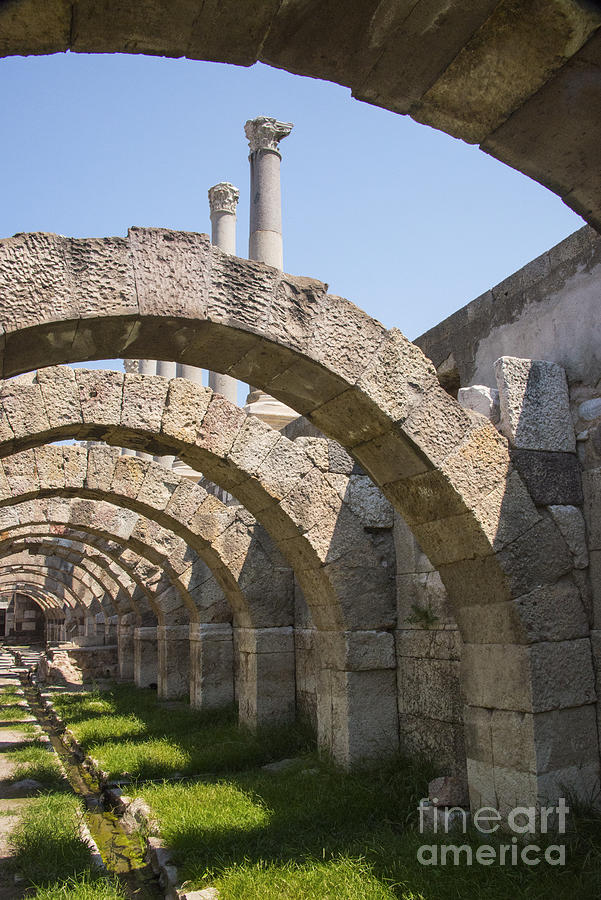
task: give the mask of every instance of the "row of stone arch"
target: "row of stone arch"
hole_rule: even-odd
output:
[[[240,562],[248,557],[249,531],[260,526],[245,512],[235,516],[199,486],[178,484],[174,474],[99,446],[84,453],[80,447],[28,449],[60,437],[100,438],[110,443],[162,452],[168,447],[232,492],[238,492],[274,538],[274,545],[287,559],[305,593],[320,635],[320,664],[317,706],[321,743],[347,763],[370,751],[364,735],[372,734],[381,751],[384,736],[395,742],[394,657],[390,631],[394,624],[394,602],[380,577],[377,547],[361,525],[354,527],[348,475],[328,479],[327,465],[319,466],[319,446],[298,446],[198,387],[176,380],[60,369],[39,371],[34,379],[18,379],[4,383],[2,402],[2,477],[0,504],[8,509],[16,503],[40,503],[40,497],[86,498],[69,503],[115,500],[122,506],[139,509],[155,529],[163,526],[183,541],[182,552],[204,554],[227,598],[229,583],[222,570],[224,548],[234,548],[234,580],[240,592]],[[529,532],[542,520],[522,488],[518,526]],[[439,529],[440,546],[433,555],[443,576],[458,546]],[[564,575],[570,564],[558,554],[551,578]],[[204,541],[190,534],[192,520],[204,533]],[[524,627],[516,642],[525,647],[529,638]],[[469,432],[488,428],[481,421],[470,423]],[[183,493],[188,499],[187,516],[180,514]],[[244,534],[244,551],[230,536]],[[473,452],[466,441],[467,458],[473,469]],[[529,577],[540,577],[541,569],[517,575]],[[150,421],[146,405],[151,397],[154,420]],[[188,596],[177,609],[191,611]],[[499,510],[498,500],[491,491],[492,511]],[[494,614],[508,609],[504,597]],[[501,448],[502,442],[494,435],[490,445]],[[516,542],[508,534],[502,547]],[[361,593],[348,594],[358,582]],[[216,566],[215,552],[222,553]],[[174,583],[162,593],[169,595]]]

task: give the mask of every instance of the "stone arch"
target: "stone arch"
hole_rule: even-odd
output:
[[[509,792],[530,798],[553,797],[569,766],[548,769],[550,759],[576,759],[578,752],[554,753],[554,735],[595,700],[590,640],[547,641],[537,598],[571,570],[569,551],[553,520],[536,509],[510,460],[507,444],[489,424],[461,409],[439,386],[432,363],[396,329],[389,331],[341,298],[328,296],[320,282],[288,277],[263,265],[224,256],[202,236],[134,229],[127,240],[80,241],[44,236],[20,236],[0,245],[0,283],[5,299],[5,377],[43,363],[115,356],[165,358],[246,379],[289,404],[349,450],[399,510],[441,576],[461,624],[468,731],[468,771],[477,796],[495,801]],[[177,380],[155,390],[168,392],[172,408],[160,425],[163,445],[186,458],[190,428],[201,434],[209,464],[211,440],[235,438],[237,426],[262,431],[213,398],[203,410],[201,393],[193,386],[177,387]],[[78,408],[78,437],[100,434],[90,426],[100,382],[88,393],[95,375],[79,376],[79,385],[89,378],[83,410],[79,392],[65,384],[65,396],[46,411],[43,402],[36,407],[51,425],[43,440],[63,435],[62,409],[68,420]],[[263,522],[281,508],[252,471],[233,484],[234,442],[226,452],[226,472],[215,469],[209,477],[232,492]],[[509,777],[495,765],[493,753],[482,759],[482,746],[498,746],[497,759],[507,758],[490,710],[498,710],[513,735],[527,733],[528,764],[508,762]],[[11,449],[36,443],[33,406],[20,424],[5,402],[5,442]],[[157,453],[158,423],[133,408],[125,426],[148,449]],[[117,376],[104,400],[103,438],[118,427],[119,386]],[[344,646],[332,683],[349,683],[351,648]],[[599,746],[592,717],[580,722],[588,746]],[[588,764],[581,778],[587,792],[598,778],[598,764]],[[564,673],[575,664],[582,677],[567,690]],[[314,557],[307,530],[297,542]],[[196,407],[185,413],[183,394],[193,395]],[[511,691],[506,684],[507,666],[517,674]],[[540,736],[548,751],[545,763],[536,749]],[[36,393],[41,384],[28,386],[32,403]],[[269,452],[270,462],[278,458],[277,446]],[[195,452],[188,458],[204,468]],[[175,409],[183,419],[169,421]]]
[[[64,631],[65,623],[65,605],[55,596],[49,590],[41,590],[35,586],[28,584],[25,586],[21,584],[15,591],[11,587],[0,589],[0,598],[7,597],[9,605],[16,593],[22,594],[26,596],[40,608],[44,616],[47,631],[52,629],[52,633],[58,637]]]
[[[38,588],[43,592],[47,580],[48,590],[72,611],[76,610],[81,614],[82,622],[89,609],[94,609],[93,605],[97,598],[88,585],[84,584],[75,576],[71,578],[65,574],[64,570],[55,569],[51,571],[43,566],[22,566],[7,568],[0,574],[0,586],[18,584],[29,584]],[[98,600],[97,610],[101,608]]]
[[[63,552],[58,548],[52,555],[43,553],[31,553],[26,550],[10,553],[1,558],[0,571],[15,570],[20,566],[26,571],[50,569],[72,580],[82,592],[80,599],[81,603],[88,611],[88,615],[99,613],[110,615],[121,612],[123,600],[128,598],[127,589],[109,576],[93,562],[86,558],[79,556],[77,561],[73,561],[68,552]]]
[[[599,122],[596,113],[601,15],[593,4],[561,0],[548,0],[543,4],[434,2],[410,5],[375,2],[346,4],[343,11],[337,2],[283,3],[273,0],[248,0],[242,5],[232,0],[214,5],[190,2],[176,5],[160,0],[145,4],[108,0],[102,7],[63,0],[15,0],[0,11],[1,51],[2,55],[60,52],[126,52],[209,60],[249,66],[258,60],[293,73],[328,80],[349,87],[356,98],[406,115],[471,143],[479,143],[483,150],[546,185],[593,224],[601,219],[596,177]]]
[[[135,492],[128,498],[111,486],[119,480],[114,473],[121,463],[126,463],[129,471],[141,470],[138,486],[145,484],[145,497],[155,497],[157,516],[162,507],[152,486],[155,477],[162,483],[166,475],[160,466],[109,453],[103,467],[105,490],[99,493],[116,502],[128,502],[130,515],[124,516],[123,510],[106,501],[52,496],[59,491],[43,491],[44,479],[49,476],[48,455],[56,466],[56,448],[40,448],[37,457],[40,466],[28,465],[29,473],[38,472],[41,499],[23,501],[14,485],[10,506],[0,509],[0,530],[6,541],[12,540],[17,528],[36,541],[35,526],[45,522],[57,537],[68,526],[88,532],[97,539],[114,539],[148,555],[156,563],[177,565],[177,559],[190,566],[189,545],[169,532],[166,537],[155,538],[159,526],[135,512]],[[288,719],[293,715],[295,686],[293,637],[291,630],[293,610],[281,589],[285,583],[271,572],[255,588],[256,610],[249,601],[236,636],[246,638],[256,627],[261,636],[288,642],[289,649],[276,655],[265,650],[248,672],[241,670],[238,686],[239,705],[242,721],[253,726]],[[206,604],[200,624],[190,626],[190,640],[194,643],[191,665],[190,697],[192,704],[203,708],[233,702],[233,655],[231,615],[221,602]],[[179,696],[187,673],[183,664],[188,656],[188,634],[183,635],[179,626],[173,626],[176,633],[172,637],[168,617],[162,625],[168,630],[162,633],[159,625],[159,691],[162,696]],[[73,474],[79,464],[83,467],[77,482],[85,486],[88,460],[98,448],[83,451],[78,447],[65,447],[60,450],[67,470]],[[181,480],[177,475],[171,484],[184,487],[189,509],[195,509],[207,496],[204,490]],[[249,540],[245,545],[247,554],[258,553],[265,544],[265,534],[258,548],[249,527]],[[180,529],[190,542],[197,540],[193,529],[185,530],[186,516],[180,520]],[[178,665],[170,668],[162,656],[175,655]],[[278,664],[277,691],[273,685],[272,666]],[[265,564],[266,555],[262,551],[257,561],[262,568]],[[95,492],[102,487],[95,468]],[[238,513],[244,525],[249,525],[249,516]],[[229,668],[229,689],[223,682]],[[182,512],[181,496],[175,507]],[[106,467],[107,458],[113,465],[113,470]],[[147,478],[149,472],[153,476],[150,483]]]

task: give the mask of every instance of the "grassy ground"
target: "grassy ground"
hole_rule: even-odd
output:
[[[65,789],[67,786],[60,769],[56,755],[50,751],[45,744],[35,740],[21,748],[11,751],[7,754],[9,759],[16,764],[16,768],[10,779],[15,782],[24,779],[33,779],[39,782],[46,788]]]
[[[238,728],[234,711],[203,713],[191,710],[186,704],[171,704],[167,710],[159,703],[153,691],[137,689],[126,685],[116,685],[113,690],[106,692],[58,694],[53,698],[58,712],[71,729],[87,753],[98,760],[102,769],[114,778],[150,779],[184,775],[233,772],[295,754],[310,744],[309,734],[301,728],[282,728],[261,730],[257,734]]]
[[[452,865],[423,866],[416,859],[420,845],[434,843],[432,836],[421,836],[417,829],[417,806],[434,771],[427,763],[396,759],[376,771],[348,774],[316,758],[303,732],[291,729],[254,736],[237,728],[232,714],[201,715],[181,707],[166,713],[152,692],[120,687],[109,693],[56,697],[57,706],[86,748],[114,776],[125,770],[139,779],[127,792],[147,799],[159,822],[162,837],[173,850],[181,875],[196,889],[214,884],[223,900],[483,900],[533,900],[566,895],[572,900],[598,900],[601,896],[601,824],[598,818],[572,817],[573,832],[567,837],[566,866]],[[177,773],[213,773],[198,780],[145,784],[143,779]],[[298,763],[275,775],[258,768],[263,762],[297,755]],[[454,835],[445,843],[495,846],[500,842],[488,837]]]
[[[71,794],[48,794],[37,798],[29,804],[18,825],[11,835],[11,842],[15,852],[13,864],[37,900],[117,900],[121,900],[126,896],[115,883],[107,880],[100,871],[92,866],[89,849],[79,835],[78,825],[82,814],[81,802]]]

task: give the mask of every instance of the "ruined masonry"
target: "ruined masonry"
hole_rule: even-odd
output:
[[[0,631],[6,641],[47,641],[49,656],[67,652],[75,672],[133,681],[206,710],[237,703],[240,721],[252,727],[304,718],[314,725],[321,750],[348,767],[397,752],[427,754],[474,807],[549,804],[569,790],[589,799],[599,791],[601,650],[601,257],[597,101],[592,97],[601,59],[601,15],[593,4],[551,0],[542,19],[535,4],[513,4],[510,29],[500,4],[420,5],[410,17],[354,3],[339,22],[328,4],[221,3],[218,20],[211,5],[182,4],[171,20],[158,0],[151,17],[123,2],[116,17],[77,2],[15,2],[0,9],[2,54],[71,50],[149,52],[250,65],[257,60],[350,86],[358,98],[404,113],[475,144],[557,191],[589,224],[411,343],[396,329],[389,330],[315,279],[284,274],[280,187],[281,143],[294,126],[264,115],[246,122],[251,179],[248,260],[236,255],[237,187],[224,181],[209,189],[211,235],[132,227],[126,237],[75,239],[38,232],[0,240],[1,354],[0,439]],[[122,358],[125,371],[70,369],[69,362]],[[238,405],[240,383],[251,385],[245,406]],[[569,86],[579,76],[588,87],[575,95]]]

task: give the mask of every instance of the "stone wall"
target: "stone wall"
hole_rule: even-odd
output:
[[[479,384],[496,387],[493,365],[495,360],[502,356],[549,360],[557,363],[565,369],[570,385],[581,383],[595,386],[601,377],[601,317],[599,311],[601,292],[601,236],[590,227],[585,226],[419,337],[415,342],[433,362],[439,371],[457,387]]]

